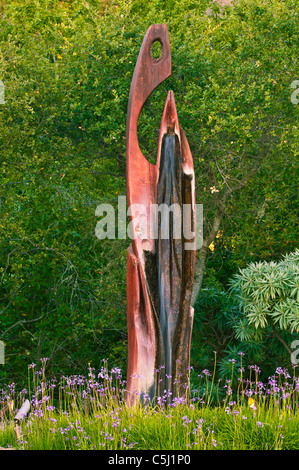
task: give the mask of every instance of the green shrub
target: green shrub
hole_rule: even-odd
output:
[[[298,281],[299,267],[299,249],[294,252],[284,256],[282,260],[278,262],[265,262],[251,263],[247,268],[243,269],[230,280],[230,290],[238,300],[239,307],[243,312],[239,322],[235,325],[236,336],[241,340],[249,340],[254,335],[262,338],[265,333],[270,328],[275,336],[280,340],[289,353],[290,351],[288,344],[278,332],[277,328],[288,333],[299,333],[299,285]],[[288,339],[292,337],[289,334]]]

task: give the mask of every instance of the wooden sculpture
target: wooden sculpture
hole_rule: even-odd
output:
[[[172,223],[175,216],[170,213],[168,238],[163,237],[161,228],[164,222],[157,212],[153,222],[153,213],[150,206],[165,204],[169,206],[175,204],[180,206],[182,215],[184,207],[191,208],[189,216],[193,233],[195,232],[195,189],[193,161],[185,133],[179,126],[173,91],[169,91],[166,101],[161,124],[156,165],[151,164],[143,155],[138,144],[137,127],[139,115],[146,100],[156,87],[171,75],[171,56],[167,25],[157,24],[150,27],[145,36],[136,65],[129,96],[127,120],[127,195],[132,231],[132,242],[128,250],[127,273],[128,366],[127,375],[127,403],[131,405],[138,399],[148,397],[152,400],[166,391],[170,392],[173,399],[184,394],[189,375],[190,349],[193,320],[193,309],[191,305],[191,299],[195,260],[195,249],[185,249],[186,243],[194,241],[193,237],[185,235],[182,222],[180,237],[174,234]],[[151,49],[155,41],[160,41],[162,53],[160,59],[153,59]],[[150,227],[145,236],[140,236],[140,226]]]

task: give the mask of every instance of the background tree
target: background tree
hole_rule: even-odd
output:
[[[180,123],[186,132],[194,159],[196,175],[196,199],[204,208],[204,244],[198,255],[194,299],[196,312],[206,318],[203,323],[197,317],[198,341],[205,334],[214,344],[224,328],[228,337],[233,331],[217,317],[217,302],[224,302],[222,294],[214,294],[213,316],[219,329],[215,337],[203,326],[211,310],[207,295],[213,285],[225,293],[231,275],[251,261],[275,259],[295,249],[298,237],[296,226],[296,157],[298,153],[298,107],[291,102],[291,84],[298,76],[298,1],[240,0],[235,7],[219,11],[215,4],[210,15],[205,14],[210,2],[201,0],[176,2],[159,0],[153,4],[141,0],[112,2],[106,1],[9,0],[2,5],[0,16],[0,79],[4,81],[6,101],[0,108],[1,179],[0,184],[0,339],[6,343],[6,363],[0,372],[3,380],[26,377],[27,364],[49,356],[51,372],[78,373],[90,362],[97,367],[103,357],[109,357],[112,364],[126,368],[126,252],[129,240],[97,240],[94,231],[96,225],[95,208],[102,202],[111,202],[116,208],[118,195],[125,195],[125,138],[127,105],[130,85],[136,61],[145,32],[152,23],[168,23],[172,55],[172,76],[157,88],[140,115],[138,134],[141,148],[149,160],[155,161],[160,121],[167,91],[174,90]],[[194,351],[198,367],[206,365],[206,354],[202,346]],[[224,360],[230,343],[228,339],[219,350]],[[201,287],[208,290],[198,297]]]

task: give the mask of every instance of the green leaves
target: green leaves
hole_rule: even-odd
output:
[[[231,287],[231,291],[238,295],[239,303],[247,317],[249,324],[254,324],[255,328],[265,328],[268,323],[273,323],[283,330],[288,330],[292,332],[299,332],[299,249],[294,252],[284,256],[280,262],[268,262],[251,263],[247,268],[240,270],[239,274],[235,275],[230,282]]]
[[[273,310],[271,314],[274,320],[274,323],[279,325],[280,329],[286,329],[284,330],[290,329],[290,331],[298,333],[299,329],[299,304],[297,300],[291,298],[287,298],[287,299],[276,303],[273,307]]]

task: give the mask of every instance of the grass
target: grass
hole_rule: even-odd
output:
[[[230,380],[221,386],[219,382],[215,384],[215,369],[212,375],[206,370],[198,376],[197,390],[186,390],[186,396],[171,401],[166,395],[157,398],[158,405],[138,404],[133,407],[127,407],[124,400],[125,385],[118,369],[113,369],[109,372],[106,363],[98,374],[91,368],[86,376],[62,377],[59,381],[53,380],[47,381],[45,373],[46,359],[43,359],[40,371],[33,365],[29,366],[28,388],[17,393],[14,384],[10,384],[5,390],[0,391],[0,410],[7,403],[14,401],[17,410],[27,397],[31,405],[29,415],[21,421],[18,436],[15,430],[14,418],[16,410],[9,408],[8,415],[1,421],[0,446],[28,450],[180,450],[266,450],[299,449],[299,411],[298,406],[299,380],[296,376],[290,377],[288,371],[278,368],[266,384],[258,380],[259,370],[253,365],[249,370],[249,378],[244,378],[242,369],[237,385],[233,387]]]

